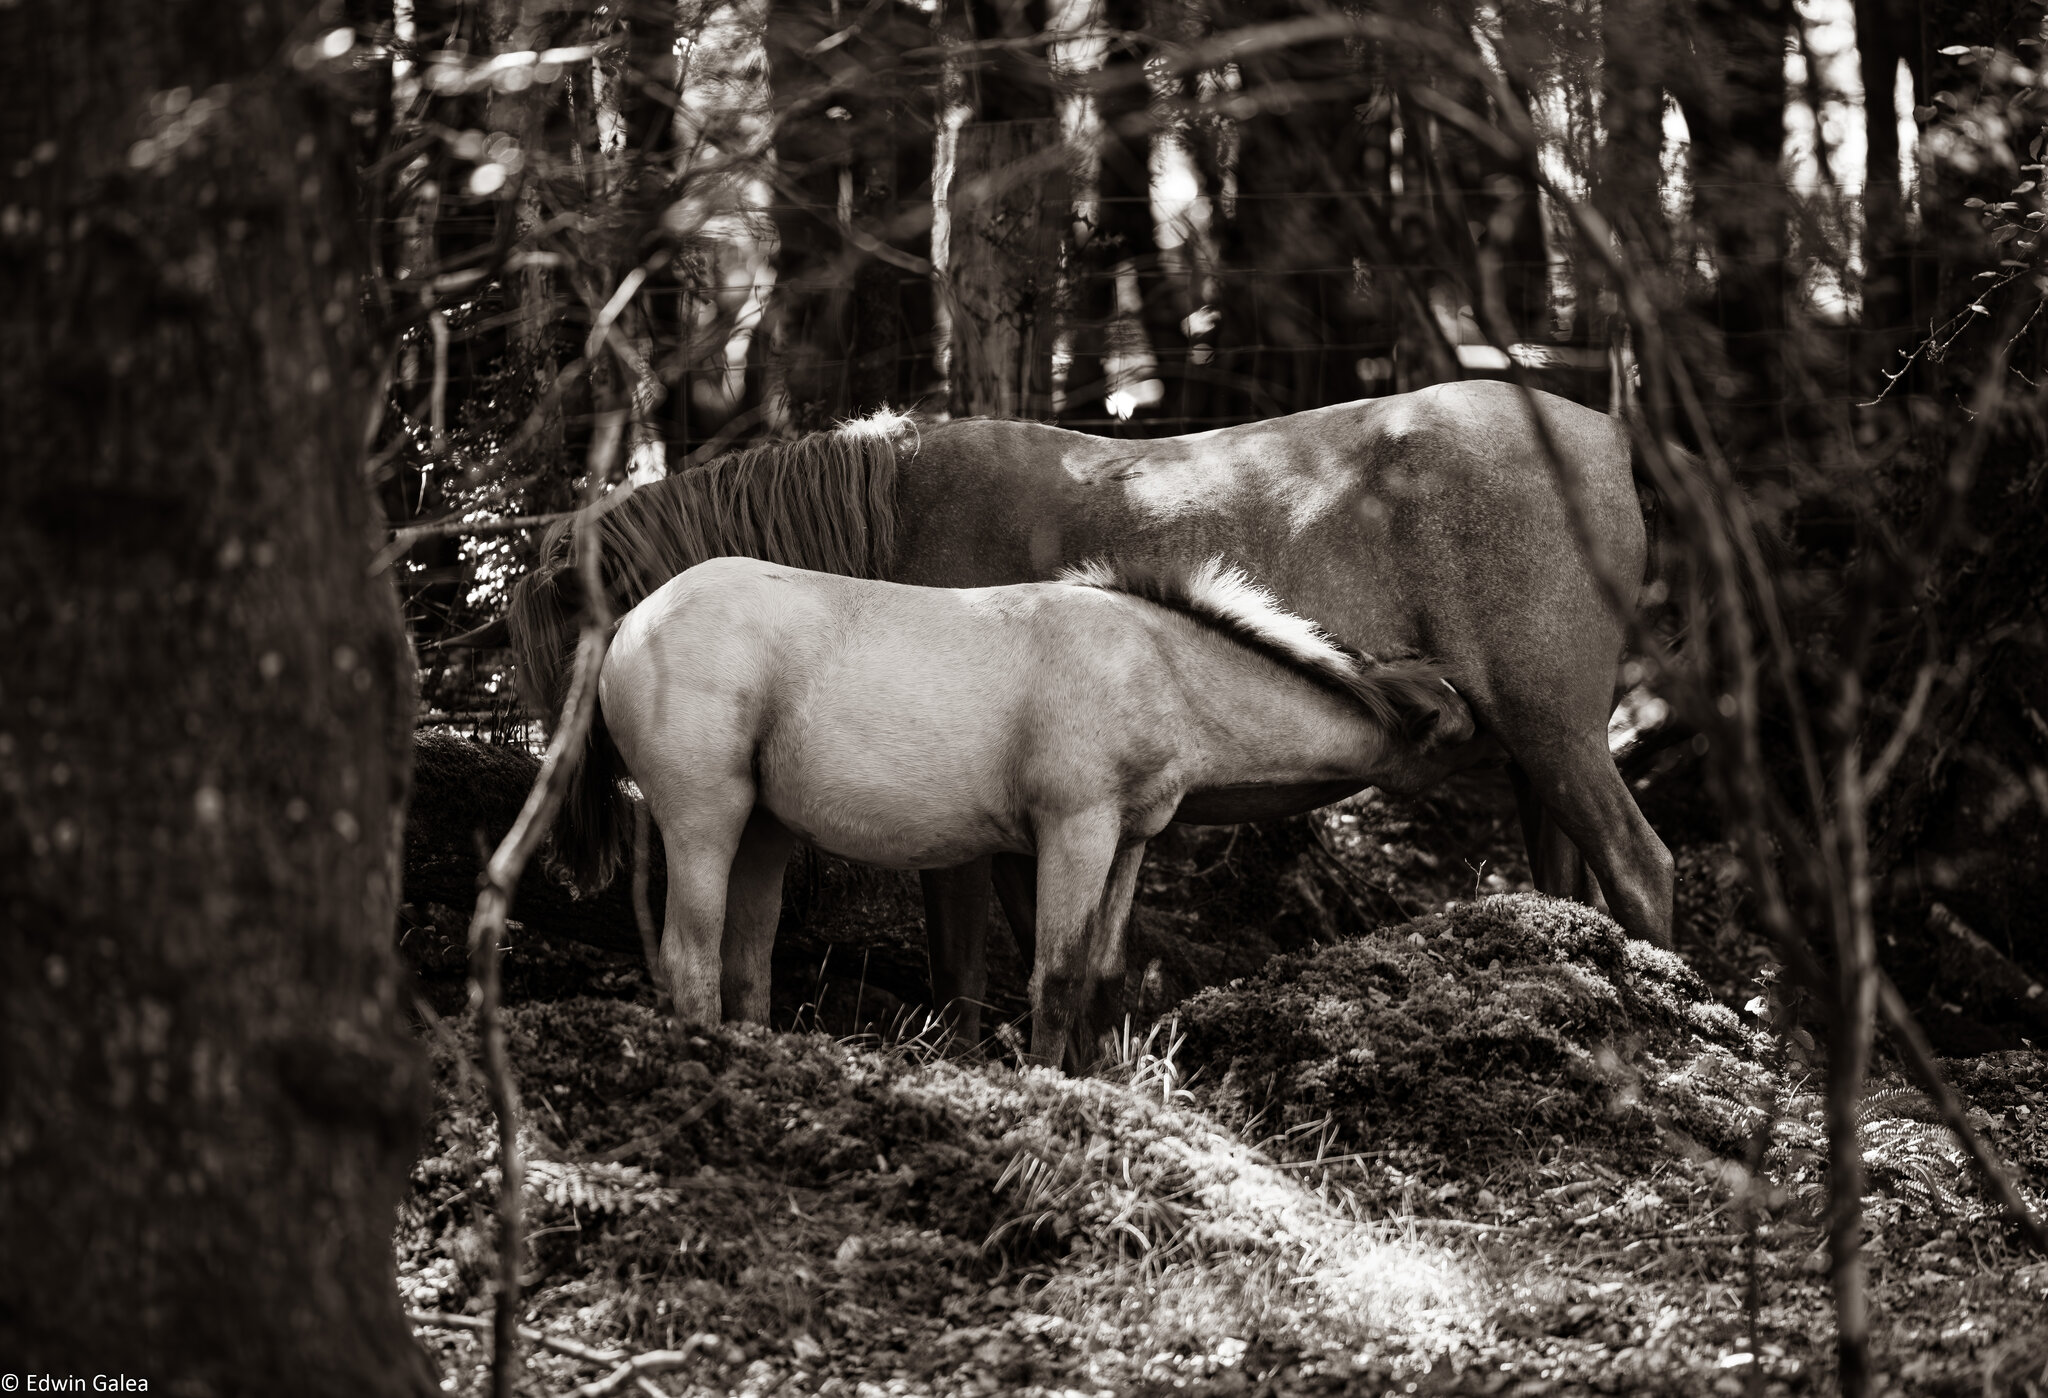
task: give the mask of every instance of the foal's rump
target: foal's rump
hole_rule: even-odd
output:
[[[1007,807],[1009,709],[1020,686],[1014,666],[966,593],[903,587],[727,557],[697,565],[654,592],[620,625],[601,680],[600,696],[624,760],[665,830],[720,800],[715,788],[740,787],[792,832],[832,854],[889,868],[945,867],[993,850],[1029,848],[997,813]]]

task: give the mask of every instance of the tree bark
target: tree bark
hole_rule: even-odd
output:
[[[8,195],[0,277],[11,312],[0,331],[0,589],[0,794],[0,1256],[0,1352],[16,1370],[125,1374],[189,1393],[435,1394],[439,1385],[399,1311],[388,1235],[424,1113],[425,1074],[401,1024],[391,932],[409,748],[411,662],[388,577],[368,576],[372,523],[360,457],[371,378],[360,316],[348,118],[331,96],[353,68],[307,5],[280,0],[229,9],[159,0],[79,0],[0,13],[0,103],[37,165]]]
[[[1781,455],[1790,430],[1784,386],[1794,382],[1787,316],[1795,286],[1787,261],[1787,203],[1779,171],[1784,142],[1784,48],[1792,9],[1778,0],[1699,0],[1692,16],[1692,34],[1706,61],[1672,65],[1668,75],[1692,133],[1698,222],[1713,235],[1719,283],[1702,317],[1719,325],[1724,355],[1715,386],[1723,408],[1725,447],[1738,460],[1759,453]]]

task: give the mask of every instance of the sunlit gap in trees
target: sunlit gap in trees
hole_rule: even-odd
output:
[[[1802,199],[1791,226],[1791,247],[1804,263],[1803,291],[1816,315],[1837,323],[1853,322],[1862,312],[1864,196],[1869,185],[1868,120],[1852,0],[1799,0],[1787,46],[1784,173],[1788,187]],[[1892,118],[1896,124],[1899,186],[1908,232],[1917,232],[1920,218],[1918,176],[1920,135],[1915,117],[1916,97],[1909,65],[1901,58],[1894,81]]]
[[[1787,185],[1800,199],[1789,229],[1789,246],[1803,264],[1802,291],[1813,311],[1824,320],[1843,324],[1860,317],[1862,306],[1864,196],[1867,164],[1867,125],[1852,0],[1798,0],[1786,50],[1783,170]]]

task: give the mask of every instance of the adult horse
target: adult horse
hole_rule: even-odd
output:
[[[1575,501],[1568,502],[1521,390],[1501,383],[1467,382],[1332,406],[1242,426],[1159,440],[1114,440],[1029,422],[970,420],[919,429],[906,419],[880,418],[735,454],[638,490],[601,520],[603,578],[614,611],[622,613],[689,565],[730,553],[817,570],[949,588],[1041,581],[1090,558],[1111,554],[1160,572],[1182,572],[1217,554],[1247,567],[1287,605],[1356,649],[1383,657],[1426,654],[1445,666],[1482,726],[1506,751],[1537,888],[1590,899],[1589,867],[1614,916],[1630,934],[1669,945],[1673,864],[1615,768],[1606,740],[1625,628],[1606,603],[1574,528],[1573,511],[1616,578],[1641,579],[1648,549],[1627,434],[1618,420],[1559,398],[1534,395],[1550,440],[1575,468]],[[978,1038],[990,886],[988,861],[923,875],[934,994],[964,1035]],[[512,595],[511,637],[528,699],[545,716],[559,712],[581,600],[562,529]],[[1330,801],[1342,793],[1245,790],[1199,814],[1216,822],[1263,818]],[[1028,871],[999,858],[994,872],[1007,905],[1028,882]]]

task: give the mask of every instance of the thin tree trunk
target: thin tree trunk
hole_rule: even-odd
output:
[[[1858,1119],[1871,1055],[1879,993],[1860,748],[1849,741],[1840,755],[1836,778],[1836,816],[1843,867],[1837,935],[1837,1000],[1828,1048],[1828,1105],[1830,1201],[1828,1241],[1836,1312],[1839,1382],[1844,1398],[1860,1398],[1871,1390],[1869,1298],[1861,1255],[1862,1196],[1866,1180]],[[1860,717],[1861,686],[1853,669],[1844,679],[1843,711],[1850,724]]]
[[[612,219],[628,227],[627,211],[637,196],[638,164],[645,159],[644,119],[668,121],[668,108],[657,103],[627,101],[627,73],[647,71],[636,64],[637,57],[655,46],[641,30],[647,24],[647,16],[632,11],[627,20],[631,37],[624,51],[598,57],[593,68],[593,97],[598,131],[597,178],[602,202],[610,206]],[[658,411],[667,394],[653,368],[654,342],[645,307],[636,296],[615,315],[604,348],[590,367],[596,397],[615,392],[629,404],[626,471],[636,483],[661,479],[668,473]],[[612,248],[613,258],[598,267],[594,286],[610,291],[630,269],[638,248]],[[657,8],[653,14],[667,15],[673,12]],[[672,27],[665,40],[673,47]]]
[[[1697,187],[1695,215],[1713,237],[1717,283],[1712,304],[1701,309],[1720,326],[1724,344],[1729,439],[1722,445],[1738,460],[1761,447],[1781,445],[1787,434],[1785,386],[1793,382],[1786,330],[1791,281],[1786,259],[1788,206],[1779,173],[1784,143],[1784,51],[1790,11],[1767,0],[1702,0],[1696,42],[1709,62],[1674,62],[1671,79],[1691,131]]]
[[[351,75],[347,60],[291,59],[324,33],[306,5],[274,0],[234,10],[153,0],[85,0],[0,14],[0,94],[52,155],[19,190],[36,241],[10,240],[0,276],[11,312],[0,329],[0,577],[5,668],[0,706],[0,1257],[0,1350],[11,1369],[146,1376],[163,1391],[434,1395],[438,1379],[406,1328],[395,1291],[389,1229],[425,1112],[423,1067],[401,1026],[392,935],[409,758],[411,663],[389,579],[368,576],[371,517],[360,452],[372,379],[359,317],[350,126],[320,93]]]
[[[898,398],[898,352],[902,343],[902,318],[897,291],[898,270],[875,256],[863,258],[854,272],[849,345],[849,408],[858,416],[893,405]],[[853,228],[885,242],[896,213],[896,160],[897,124],[892,106],[885,101],[870,110],[851,144],[850,157],[841,177],[851,183],[844,215]]]
[[[1099,262],[1102,214],[1103,117],[1091,79],[1103,69],[1110,46],[1104,29],[1106,0],[1049,0],[1047,21],[1048,57],[1055,96],[1055,114],[1066,158],[1070,223],[1061,258],[1052,347],[1051,390],[1054,416],[1086,409],[1072,395],[1098,387],[1080,361],[1090,307],[1091,275]]]

